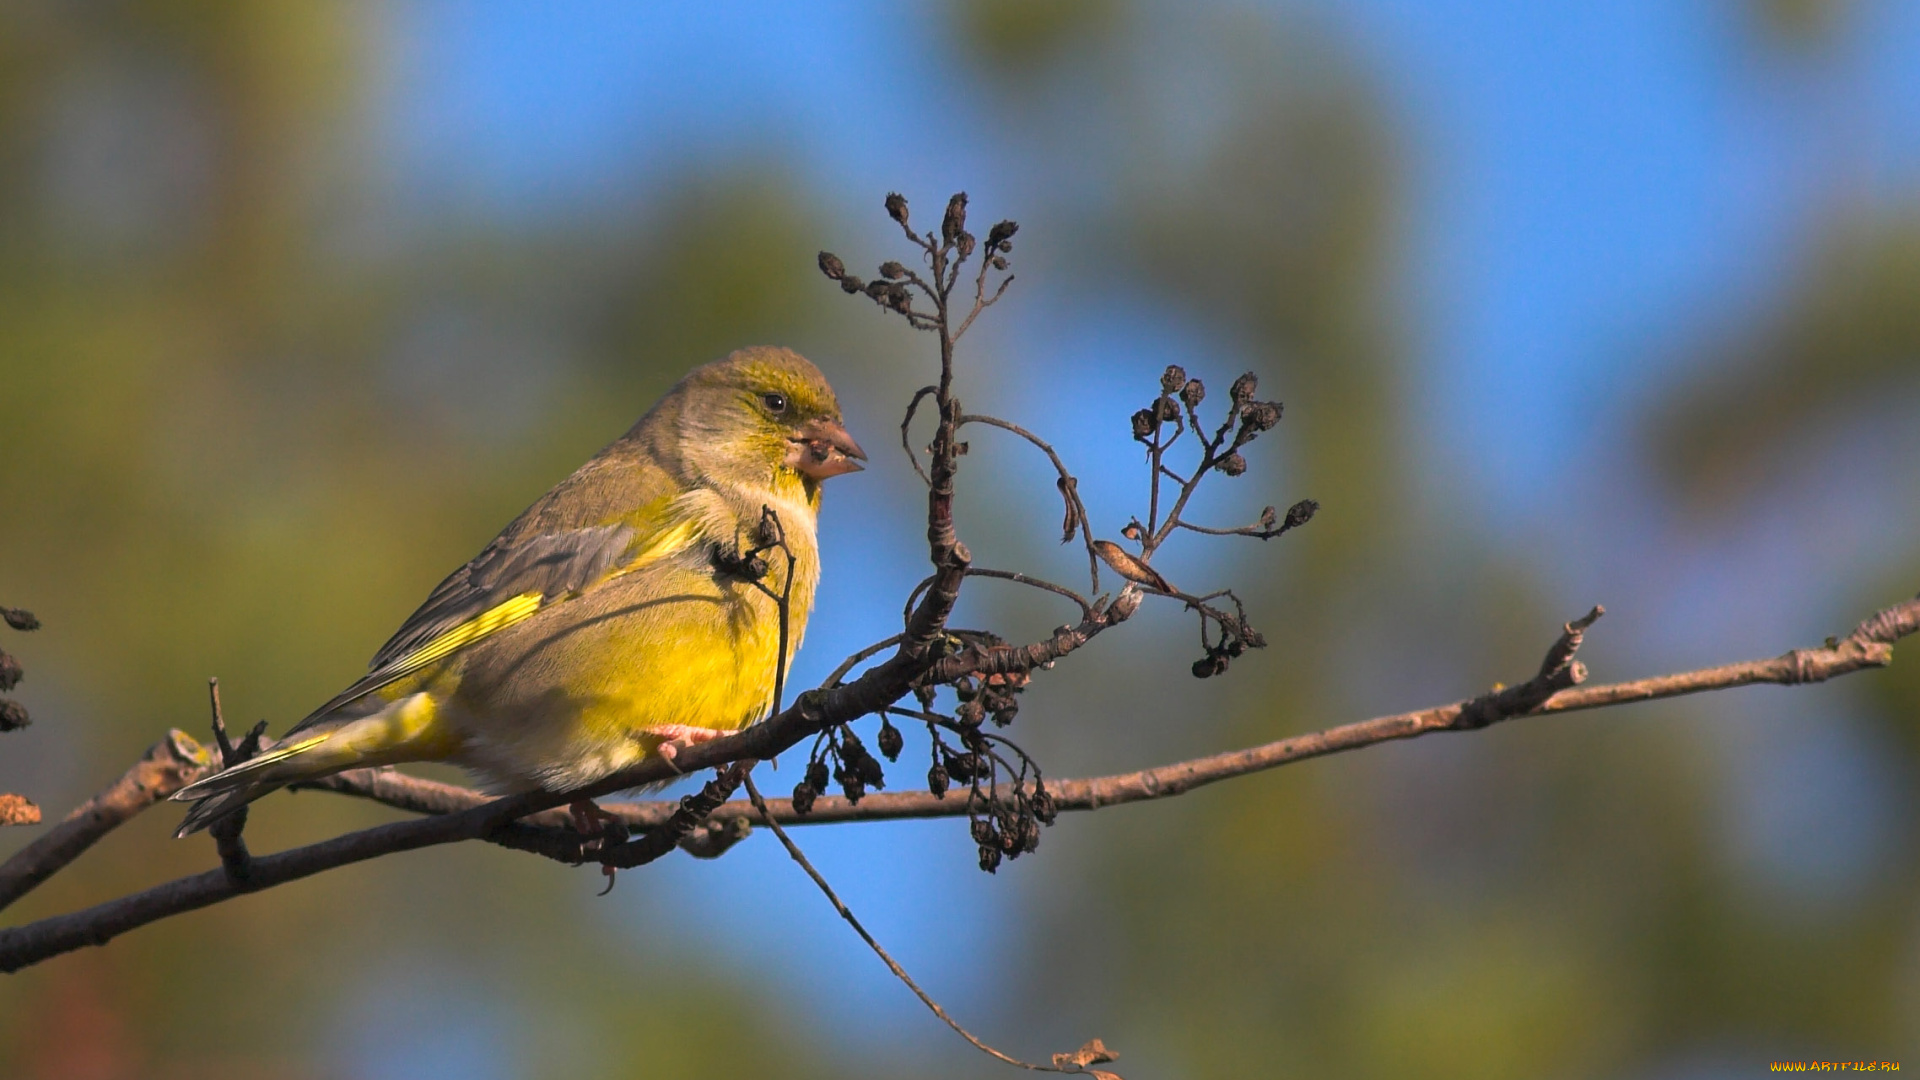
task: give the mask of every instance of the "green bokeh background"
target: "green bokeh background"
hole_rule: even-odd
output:
[[[396,73],[377,9],[349,5],[23,4],[0,18],[0,602],[35,609],[47,628],[0,641],[24,660],[33,728],[0,739],[0,784],[62,814],[172,726],[198,726],[205,677],[223,676],[230,716],[296,718],[345,682],[431,584],[693,365],[742,343],[784,341],[824,360],[874,449],[928,364],[924,342],[843,299],[811,269],[822,245],[862,263],[890,256],[875,190],[821,191],[790,168],[781,144],[649,161],[650,182],[578,214],[504,215],[385,199],[370,114]],[[1598,599],[1614,607],[1585,656],[1604,679],[1812,645],[1920,582],[1912,421],[1920,353],[1920,200],[1843,200],[1779,266],[1765,304],[1734,304],[1620,349],[1665,357],[1602,450],[1567,464],[1564,497],[1526,528],[1487,527],[1482,500],[1422,474],[1432,416],[1417,307],[1405,304],[1416,139],[1384,85],[1319,22],[1290,8],[1180,11],[1101,0],[1045,4],[993,0],[942,9],[934,50],[988,135],[975,205],[1023,220],[1017,302],[979,332],[961,390],[973,404],[1045,427],[1104,478],[1157,368],[1052,357],[1075,334],[1124,338],[1142,310],[1226,358],[1203,372],[1219,392],[1244,363],[1290,406],[1244,489],[1204,503],[1216,522],[1310,493],[1328,508],[1309,528],[1270,548],[1194,547],[1173,556],[1173,577],[1238,583],[1273,645],[1207,685],[1186,677],[1191,627],[1161,612],[1041,680],[1015,732],[1055,773],[1133,767],[1462,696],[1530,671],[1559,623]],[[945,916],[1019,943],[979,950],[976,1028],[1029,1057],[1099,1034],[1125,1053],[1126,1076],[1746,1076],[1774,1057],[1920,1060],[1920,833],[1910,827],[1920,740],[1920,664],[1808,691],[1754,691],[1395,746],[1062,823],[1038,854],[994,880],[1006,903]],[[992,1076],[1002,1071],[939,1031],[851,1036],[809,998],[835,993],[775,947],[755,967],[651,949],[593,902],[585,875],[476,845],[380,860],[171,921],[0,980],[0,1075],[38,1078],[437,1075],[436,1014],[360,1017],[374,991],[473,1006],[500,1026],[504,1076]],[[1880,832],[1840,892],[1767,882],[1819,871],[1753,869],[1738,837],[1769,829],[1764,769],[1742,768],[1814,723],[1844,727],[1873,758],[1867,809],[1821,820]],[[995,562],[1073,574],[1073,557],[1047,546],[1051,485],[1018,453],[979,445],[963,475],[963,536]],[[211,865],[210,844],[170,842],[171,809],[141,817],[7,913],[10,923],[50,915]],[[1811,64],[1864,5],[1777,0],[1732,5],[1757,66]],[[902,564],[916,550],[910,480],[889,465],[837,536]],[[382,809],[306,794],[255,816],[256,851],[388,819]],[[1771,529],[1797,578],[1733,583],[1714,577],[1715,549]],[[1044,632],[1059,613],[996,593],[969,615]],[[1199,68],[1208,75],[1203,126],[1163,104]],[[357,1026],[397,1032],[391,1051],[340,1048]],[[1110,533],[1135,507],[1097,504]]]

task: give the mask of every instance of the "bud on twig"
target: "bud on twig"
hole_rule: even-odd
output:
[[[1199,379],[1191,379],[1180,389],[1180,399],[1190,408],[1197,408],[1205,398],[1205,386]]]
[[[1132,432],[1132,437],[1136,440],[1144,442],[1150,440],[1157,425],[1156,410],[1142,409],[1133,414],[1131,418]]]
[[[1227,455],[1219,460],[1215,467],[1221,472],[1230,477],[1236,477],[1244,474],[1247,468],[1246,459],[1237,451]]]
[[[1179,392],[1187,381],[1187,376],[1183,368],[1178,365],[1168,365],[1160,379],[1160,384],[1163,394],[1171,395]]]
[[[952,196],[946,209],[942,224],[942,240],[949,245],[958,245],[965,230],[966,212],[968,197],[963,191]]]
[[[897,193],[889,193],[885,200],[885,207],[889,217],[897,223],[904,227],[909,225],[909,210],[907,200],[901,195]]]
[[[1011,251],[1008,241],[1017,233],[1018,223],[1010,220],[1004,220],[995,224],[989,231],[987,241],[988,251]]]
[[[1250,372],[1242,375],[1235,380],[1230,389],[1230,397],[1236,407],[1244,405],[1251,400],[1257,389],[1257,376]]]
[[[1277,426],[1282,414],[1282,404],[1277,402],[1252,402],[1245,405],[1242,410],[1242,422],[1243,432],[1254,433],[1264,432]],[[1253,434],[1247,434],[1245,438],[1250,439]]]
[[[795,786],[791,800],[794,813],[804,815],[810,812],[813,807],[817,794],[816,790],[803,781]]]
[[[845,270],[844,263],[835,254],[823,250],[818,253],[818,265],[825,276],[832,280],[838,281],[845,277]]]
[[[882,264],[879,268],[880,277],[891,279],[903,278],[907,272],[905,266],[897,261],[889,261]]]
[[[1314,500],[1309,499],[1298,502],[1288,509],[1285,519],[1285,527],[1291,529],[1303,525],[1311,519],[1319,508],[1319,504]]]

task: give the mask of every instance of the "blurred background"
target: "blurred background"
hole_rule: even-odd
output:
[[[976,222],[1018,218],[1017,285],[962,347],[966,404],[1034,426],[1063,448],[1105,535],[1144,507],[1144,473],[1126,422],[1170,361],[1222,390],[1248,368],[1289,408],[1243,478],[1216,483],[1194,516],[1223,526],[1308,496],[1324,506],[1310,527],[1272,544],[1188,537],[1162,567],[1194,591],[1235,584],[1273,646],[1196,682],[1191,622],[1155,608],[1035,683],[1013,733],[1058,776],[1133,768],[1465,696],[1530,673],[1562,620],[1607,605],[1583,655],[1602,681],[1812,646],[1920,584],[1920,7],[1900,0],[1632,0],[1603,4],[1296,0],[1211,7],[1141,0],[980,0],[937,5],[11,3],[0,9],[0,599],[36,611],[46,628],[3,641],[24,663],[33,728],[0,739],[0,789],[26,792],[57,819],[173,726],[205,733],[204,679],[221,676],[230,718],[290,723],[347,682],[432,585],[698,363],[750,342],[794,345],[828,371],[876,465],[828,492],[824,591],[795,677],[804,682],[889,629],[924,557],[917,484],[889,441],[907,395],[933,371],[930,342],[818,277],[813,253],[831,247],[858,272],[905,253],[880,204],[897,189],[930,221],[952,190],[971,192]],[[1781,1058],[1920,1059],[1920,645],[1892,668],[1809,689],[1762,688],[1421,740],[1228,783],[1175,800],[1062,818],[1034,856],[982,875],[960,822],[859,825],[797,834],[860,915],[963,1023],[1029,1059],[1103,1036],[1130,1077],[1734,1077]],[[884,972],[764,833],[713,863],[675,855],[595,899],[601,876],[478,845],[389,857],[176,919],[0,980],[0,1074],[15,1078],[1008,1076],[945,1031]],[[1050,537],[1059,506],[1041,460],[980,433],[962,471],[962,533],[982,564],[1074,577],[1085,565]],[[178,810],[162,807],[123,829],[6,915],[25,922],[214,865],[209,840],[170,841]],[[392,818],[384,809],[308,793],[263,801],[249,830],[257,852]],[[982,583],[961,622],[1042,635],[1068,612]]]

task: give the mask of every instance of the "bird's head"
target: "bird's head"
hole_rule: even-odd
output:
[[[788,349],[753,346],[693,370],[674,391],[681,398],[679,458],[708,479],[753,488],[799,488],[809,500],[817,494],[819,483],[830,477],[859,470],[866,455],[844,427],[835,393],[815,365]]]

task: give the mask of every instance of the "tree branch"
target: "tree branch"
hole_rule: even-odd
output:
[[[1059,810],[1085,810],[1179,795],[1200,786],[1327,755],[1438,732],[1475,730],[1503,720],[1607,707],[1761,683],[1788,685],[1818,682],[1890,663],[1895,642],[1920,630],[1920,597],[1878,612],[1843,639],[1765,659],[1595,687],[1580,686],[1586,672],[1573,658],[1583,632],[1597,613],[1568,625],[1533,679],[1462,702],[1366,720],[1247,748],[1119,775],[1048,781],[1047,788]],[[507,824],[570,800],[572,793],[524,795],[491,800],[465,789],[372,769],[313,784],[436,816],[384,825],[253,860],[251,881],[244,888],[216,869],[83,910],[0,931],[0,972],[14,970],[179,913],[381,855],[467,839],[493,839]],[[692,746],[680,754],[679,765],[688,772],[759,755],[756,749],[789,746],[896,685],[878,675],[889,668],[900,671],[898,654],[849,686],[809,693],[774,720],[733,736]],[[981,809],[968,795],[938,798],[929,793],[877,793],[850,804],[844,797],[821,797],[807,815],[794,815],[789,805],[773,809],[777,821],[796,825],[963,815]],[[681,804],[658,802],[608,806],[636,831],[663,828]],[[671,777],[665,762],[648,762],[590,789],[597,795]],[[705,820],[714,830],[757,815],[750,801],[719,804]],[[154,800],[143,795],[132,809],[91,834],[85,844]],[[52,833],[0,868],[0,881],[28,853],[56,838]],[[127,783],[125,778],[68,819],[72,822]],[[84,842],[34,880],[35,884],[84,849]]]
[[[0,864],[0,908],[5,908],[77,858],[103,836],[142,811],[198,778],[213,761],[206,748],[176,728],[154,745],[118,779],[72,812],[59,824]]]

